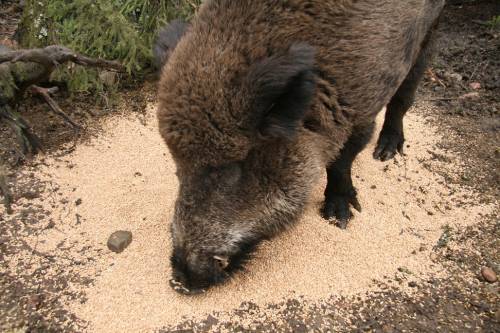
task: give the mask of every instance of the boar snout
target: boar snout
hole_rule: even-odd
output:
[[[224,271],[229,267],[229,257],[219,254],[218,255],[205,253],[201,254],[188,253],[181,249],[174,249],[171,261],[173,272],[173,277],[170,281],[170,286],[176,291],[185,295],[194,295],[204,293],[208,287],[221,283],[228,278],[228,272]]]
[[[244,265],[251,257],[257,246],[264,238],[254,238],[250,240],[247,239],[239,242],[232,253],[215,253],[211,252],[199,253],[185,251],[184,249],[175,247],[171,258],[172,278],[169,285],[177,292],[186,295],[195,295],[203,293],[209,288],[215,285],[222,283],[231,277],[237,271],[244,269]]]

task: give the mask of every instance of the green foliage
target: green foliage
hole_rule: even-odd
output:
[[[10,68],[5,64],[1,64],[0,67],[0,106],[6,103],[14,98],[16,90],[16,86],[14,77],[11,72]]]
[[[99,57],[122,62],[131,76],[140,79],[151,65],[152,61],[152,45],[157,30],[171,20],[180,17],[189,19],[200,4],[202,0],[27,0],[21,25],[21,44],[25,47],[41,47],[53,44],[58,44],[66,46],[80,53],[93,57]],[[103,90],[103,85],[99,79],[98,70],[69,65],[54,72],[54,79],[67,81],[71,91],[80,91]]]
[[[41,76],[45,73],[44,67],[33,63],[18,62],[14,64],[10,63],[4,63],[0,64],[0,105],[12,103],[14,100],[20,96],[20,91],[24,91],[27,82],[33,82],[34,79]]]
[[[496,29],[500,29],[500,15],[498,16],[494,16],[490,21],[489,19],[488,24],[491,28]]]

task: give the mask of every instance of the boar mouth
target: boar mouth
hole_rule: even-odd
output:
[[[206,289],[201,288],[197,289],[190,289],[186,287],[183,283],[174,279],[170,279],[169,283],[172,289],[177,292],[181,294],[190,296],[197,295],[201,294],[206,292]]]
[[[238,243],[238,251],[230,257],[229,264],[225,271],[232,274],[238,271],[245,270],[245,266],[253,257],[254,253],[261,241],[265,240],[262,236],[258,238],[246,239]]]
[[[171,288],[178,293],[190,296],[199,295],[205,293],[207,289],[215,285],[222,284],[232,276],[236,272],[245,270],[245,264],[254,256],[252,255],[263,238],[255,238],[242,241],[238,244],[238,251],[229,257],[228,265],[222,271],[218,270],[211,270],[202,276],[193,273],[186,263],[184,254],[182,250],[175,249],[171,258],[171,262],[173,270],[173,277],[169,282]]]

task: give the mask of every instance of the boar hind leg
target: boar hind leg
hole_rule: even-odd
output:
[[[429,35],[420,52],[416,62],[403,82],[389,103],[387,107],[384,124],[373,155],[376,160],[386,161],[394,157],[397,152],[403,153],[404,140],[403,123],[403,118],[407,111],[412,105],[414,101],[416,90],[425,71],[430,57],[430,52],[429,39],[432,37]]]
[[[325,200],[322,213],[323,217],[328,220],[335,218],[337,221],[337,226],[342,229],[346,228],[349,220],[352,216],[350,208],[351,204],[356,210],[361,211],[361,207],[357,199],[356,192],[352,182],[351,174],[352,164],[357,155],[366,145],[370,139],[373,132],[374,124],[372,123],[366,125],[355,127],[352,134],[342,149],[337,160],[327,167],[327,186],[325,190]]]

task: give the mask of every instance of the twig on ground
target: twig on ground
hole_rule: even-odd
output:
[[[67,122],[75,129],[81,129],[81,126],[68,116],[59,106],[56,101],[55,102],[49,94],[55,93],[58,89],[57,87],[47,88],[41,87],[34,85],[30,87],[32,93],[39,95],[46,101],[52,111],[56,114],[61,117]]]
[[[432,98],[426,99],[423,101],[451,101],[457,99],[455,98],[451,98],[444,97],[440,98]]]
[[[474,70],[473,69],[471,76],[470,74],[470,78],[469,81],[473,81],[475,75],[479,67],[485,63],[482,61],[475,65]]]
[[[467,93],[457,97],[448,97],[434,98],[426,99],[423,101],[443,101],[462,100],[476,98],[480,96],[478,92],[470,92],[472,93]]]
[[[4,197],[4,203],[6,210],[7,214],[12,214],[12,195],[9,189],[7,182],[7,174],[6,169],[2,166],[0,166],[0,192]]]
[[[471,20],[471,22],[476,23],[476,24],[488,27],[489,25],[488,21],[478,20]]]
[[[438,83],[444,88],[446,88],[446,86],[442,80],[438,78],[438,77],[430,68],[427,70],[427,74],[431,77],[431,80]]]

